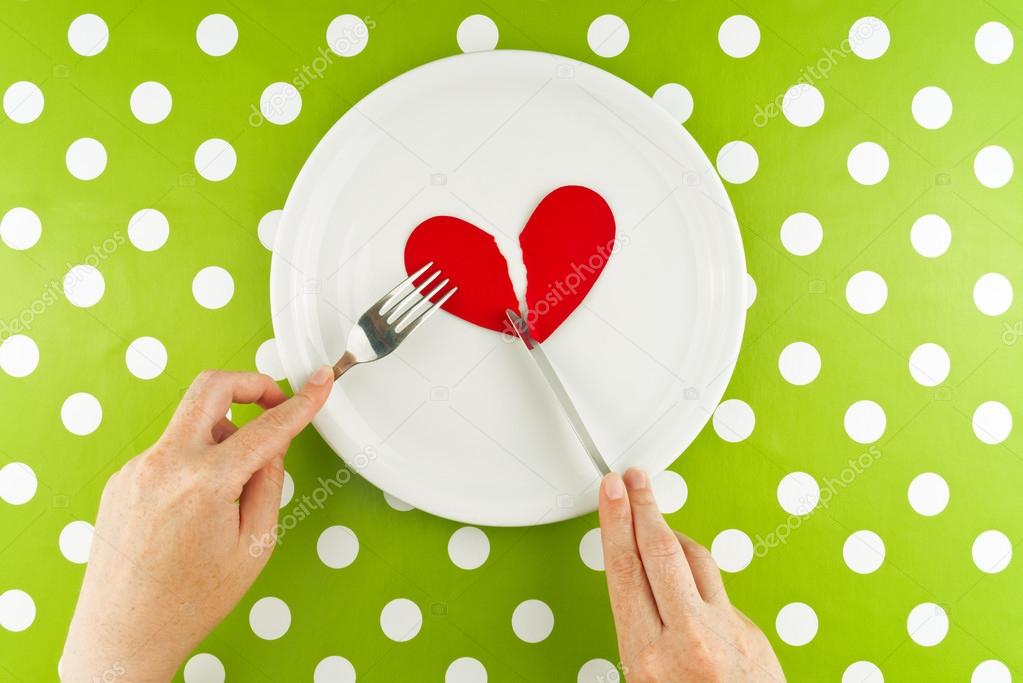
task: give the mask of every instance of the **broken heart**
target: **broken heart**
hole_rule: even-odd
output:
[[[525,318],[535,339],[541,342],[550,336],[583,301],[599,277],[615,247],[615,220],[607,202],[597,192],[581,186],[563,186],[554,190],[540,201],[518,237],[527,277]],[[406,243],[404,257],[406,270],[410,275],[431,261],[460,290],[442,306],[445,310],[473,324],[500,332],[509,331],[505,310],[520,308],[509,274],[508,265],[493,236],[465,220],[450,216],[434,216],[422,222],[413,230]]]

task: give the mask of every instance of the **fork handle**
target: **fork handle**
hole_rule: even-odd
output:
[[[334,364],[333,369],[334,380],[336,381],[339,377],[358,362],[355,357],[351,352],[346,350],[340,359]]]

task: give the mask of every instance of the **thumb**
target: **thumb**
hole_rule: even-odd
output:
[[[293,438],[312,420],[329,397],[332,386],[333,372],[331,366],[322,366],[314,372],[307,382],[294,396],[264,413],[247,424],[223,443],[237,454],[228,460],[244,482],[276,457],[284,454]]]

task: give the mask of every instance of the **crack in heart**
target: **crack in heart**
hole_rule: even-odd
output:
[[[570,185],[556,188],[540,201],[520,233],[519,242],[527,277],[525,318],[535,339],[540,342],[548,338],[583,301],[599,277],[615,248],[615,221],[609,206],[600,194],[584,186]],[[491,234],[460,218],[445,215],[428,218],[414,229],[406,242],[404,256],[406,272],[412,274],[431,261],[459,290],[442,306],[445,310],[473,324],[500,332],[511,332],[504,311],[520,308],[509,273],[508,263]]]

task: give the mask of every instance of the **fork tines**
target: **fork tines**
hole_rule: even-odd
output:
[[[441,276],[441,271],[435,270],[410,292],[404,291],[433,266],[433,262],[429,262],[406,279],[385,295],[376,305],[378,314],[382,316],[387,315],[386,321],[388,325],[393,325],[395,332],[403,336],[413,331],[449,299],[457,291],[458,287],[452,287],[433,303],[434,298],[450,283],[448,278],[443,279],[428,292],[424,293],[427,287]]]

